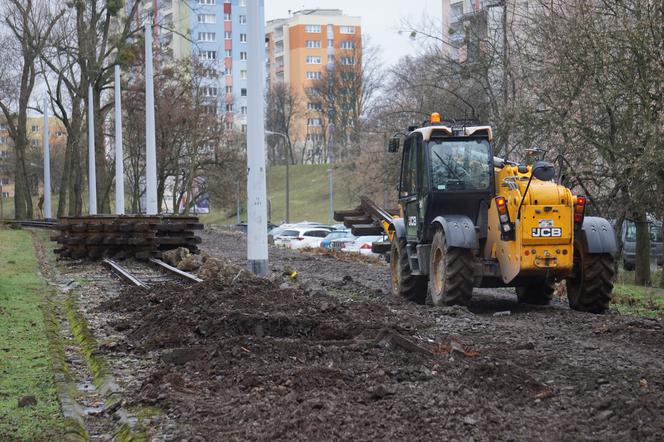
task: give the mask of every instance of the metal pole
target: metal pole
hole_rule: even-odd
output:
[[[152,43],[152,34],[151,25],[148,21],[145,25],[145,78],[146,100],[146,211],[148,215],[157,215],[159,211],[157,205],[156,137],[155,132],[155,110],[154,101]]]
[[[115,88],[115,163],[115,175],[116,193],[115,197],[116,202],[115,207],[117,215],[125,215],[124,188],[124,176],[123,153],[122,127],[121,108],[121,85],[120,66],[115,64]]]
[[[289,153],[287,150],[286,155],[286,218],[285,218],[287,223],[288,223],[290,218],[289,203],[290,200],[289,195],[290,191],[289,190],[289,164],[290,162]]]
[[[49,132],[48,103],[48,98],[43,98],[44,118],[44,140],[43,144],[44,154],[43,158],[44,168],[44,209],[43,213],[44,219],[52,219],[51,200],[51,187],[50,164]]]
[[[335,127],[333,123],[329,125],[328,151],[329,165],[328,173],[329,177],[329,222],[332,223],[334,216],[334,189],[333,170],[335,158],[334,155],[334,143]]]
[[[240,225],[241,221],[241,213],[240,192],[240,187],[239,180],[236,186],[236,224]]]
[[[93,102],[93,94],[92,85],[90,84],[88,88],[88,139],[89,157],[88,155],[89,169],[88,183],[89,191],[89,215],[97,215],[96,175],[95,152],[95,140]]]
[[[248,92],[247,163],[248,169],[247,194],[247,216],[248,220],[247,251],[248,269],[259,276],[265,276],[268,270],[267,225],[266,186],[265,136],[264,119],[264,62],[265,56],[264,12],[262,0],[248,0]]]

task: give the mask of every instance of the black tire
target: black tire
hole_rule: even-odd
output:
[[[566,280],[568,299],[570,308],[580,311],[594,313],[601,313],[607,310],[610,304],[615,270],[613,257],[609,254],[588,254],[583,241],[575,241],[573,276]]]
[[[548,305],[552,299],[554,288],[551,282],[544,280],[538,284],[532,284],[520,287],[516,287],[516,294],[519,302],[534,305]]]
[[[427,280],[426,276],[419,276],[412,275],[407,255],[405,238],[400,239],[395,235],[393,239],[390,254],[390,265],[391,273],[392,291],[395,296],[400,296],[419,304],[424,304],[426,300],[427,290]]]
[[[469,305],[471,300],[473,287],[473,259],[472,250],[447,246],[443,230],[438,230],[434,236],[431,249],[429,283],[429,295],[434,306],[447,305]]]

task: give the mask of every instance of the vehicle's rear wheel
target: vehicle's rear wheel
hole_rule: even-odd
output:
[[[570,307],[575,310],[594,313],[601,313],[609,308],[613,286],[614,270],[614,257],[609,254],[588,254],[584,241],[575,241],[573,276],[567,278],[567,293]]]
[[[403,297],[411,301],[421,304],[425,303],[427,292],[427,277],[412,275],[407,255],[405,238],[400,239],[395,235],[392,242],[389,263],[390,261],[392,287],[392,291],[394,295]]]
[[[447,246],[443,230],[438,230],[434,236],[432,244],[430,262],[429,293],[431,297],[431,303],[436,306],[443,305],[469,305],[472,296],[473,280],[473,259],[472,250]]]
[[[526,286],[516,287],[516,294],[519,302],[534,305],[548,305],[551,301],[554,290],[553,284],[550,281],[544,280],[537,284],[531,284]]]

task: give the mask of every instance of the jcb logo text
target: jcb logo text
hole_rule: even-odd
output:
[[[532,228],[532,237],[544,237],[542,238],[551,237],[562,237],[562,229],[560,228],[550,227],[552,228]]]

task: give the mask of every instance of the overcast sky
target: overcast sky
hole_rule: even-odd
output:
[[[266,20],[288,17],[288,10],[294,11],[302,9],[323,8],[331,8],[342,9],[344,14],[361,17],[363,33],[370,36],[373,44],[382,47],[381,55],[385,66],[395,63],[401,57],[412,53],[417,50],[416,44],[410,41],[406,33],[399,35],[398,31],[402,26],[402,20],[418,25],[426,21],[440,23],[442,11],[442,0],[265,0],[265,10]]]

